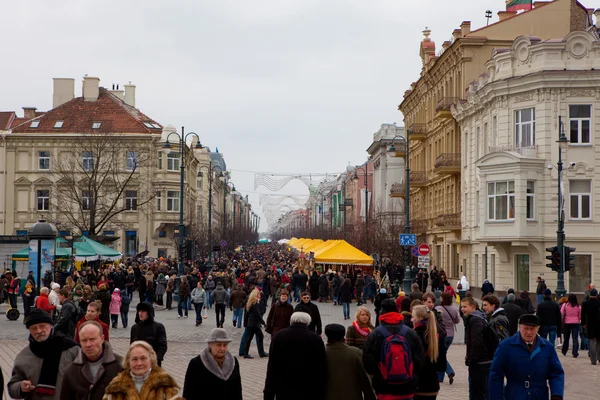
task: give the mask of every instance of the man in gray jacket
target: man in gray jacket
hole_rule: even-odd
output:
[[[229,295],[225,289],[220,279],[217,283],[216,289],[211,293],[211,300],[215,303],[216,322],[218,328],[223,328],[223,324],[225,319],[225,312],[226,306],[229,301]]]
[[[46,312],[40,309],[33,309],[25,321],[26,326],[30,333],[29,345],[16,356],[13,367],[12,375],[7,385],[9,395],[14,399],[43,400],[60,398],[61,387],[64,370],[78,355],[79,349],[72,339],[52,333],[53,322],[51,316]]]

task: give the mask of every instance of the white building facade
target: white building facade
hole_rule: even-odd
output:
[[[496,49],[486,65],[488,71],[468,88],[466,101],[452,107],[452,113],[460,125],[462,134],[462,213],[461,268],[473,286],[479,286],[487,278],[500,290],[509,289],[535,291],[538,275],[546,280],[549,288],[556,289],[557,274],[547,267],[546,248],[556,245],[558,209],[558,175],[556,167],[558,159],[559,117],[562,118],[565,133],[570,142],[567,150],[562,152],[566,245],[576,248],[575,269],[565,274],[566,291],[580,293],[598,276],[595,267],[600,261],[600,174],[600,162],[595,143],[600,139],[600,86],[600,44],[596,33],[572,32],[563,39],[542,41],[532,37],[518,37],[509,49]]]

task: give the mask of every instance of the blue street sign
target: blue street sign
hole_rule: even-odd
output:
[[[415,246],[417,241],[416,234],[400,234],[399,236],[399,240],[400,246]]]
[[[411,251],[413,256],[415,257],[419,257],[419,253],[418,246],[414,246],[413,248],[412,246],[412,251]]]

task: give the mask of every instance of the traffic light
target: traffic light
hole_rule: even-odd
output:
[[[575,268],[574,259],[575,261],[575,256],[570,253],[575,252],[576,248],[572,248],[567,246],[564,246],[563,248],[565,264],[565,272],[566,272],[574,268]]]
[[[546,256],[546,259],[551,261],[551,263],[546,264],[546,266],[556,272],[560,272],[560,254],[557,246],[552,247],[546,248],[546,251],[550,253],[550,255]]]

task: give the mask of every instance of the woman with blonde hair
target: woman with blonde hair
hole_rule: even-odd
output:
[[[426,305],[416,305],[412,307],[412,320],[415,332],[420,336],[425,352],[425,361],[422,365],[419,371],[414,372],[419,378],[419,383],[415,393],[414,400],[435,400],[440,388],[437,372],[442,372],[446,370],[446,355],[444,343],[439,338],[435,312],[430,310]]]
[[[157,356],[150,344],[144,341],[134,341],[130,346],[126,356],[123,360],[123,366],[124,370],[115,377],[106,388],[103,400],[153,400],[157,399],[166,400],[182,399],[177,396],[179,388],[174,378],[157,365]]]
[[[245,345],[244,358],[252,359],[253,357],[249,355],[250,346],[253,338],[256,334],[258,351],[261,358],[269,356],[264,350],[263,342],[264,336],[260,326],[266,326],[266,324],[262,317],[260,301],[262,293],[257,287],[250,294],[246,304],[246,312],[244,318],[246,328],[245,332],[247,337]]]
[[[371,322],[371,314],[368,308],[364,306],[358,306],[355,316],[355,321],[348,327],[346,332],[345,343],[350,346],[356,347],[362,350],[365,341],[374,328],[373,324]]]

